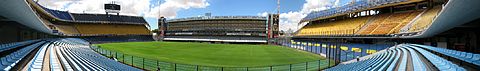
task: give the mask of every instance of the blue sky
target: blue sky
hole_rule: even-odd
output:
[[[270,12],[276,12],[277,2],[276,0],[209,0],[207,1],[211,4],[207,8],[197,9],[192,9],[179,11],[179,15],[176,15],[180,18],[187,17],[192,17],[200,15],[202,15],[205,13],[210,12],[215,16],[226,16],[245,15],[251,15],[255,16],[259,13],[266,12],[272,13]],[[286,5],[281,7],[286,9],[285,10],[281,10],[282,12],[286,12],[294,10],[299,10],[304,2],[305,1],[297,0],[282,0],[282,3],[286,3],[284,4]]]

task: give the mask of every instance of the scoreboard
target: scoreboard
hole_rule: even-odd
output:
[[[119,13],[121,9],[121,6],[117,4],[104,4],[104,8],[108,15],[108,13]]]
[[[105,10],[120,10],[120,5],[116,4],[105,4],[104,6]]]

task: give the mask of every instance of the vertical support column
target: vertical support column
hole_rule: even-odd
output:
[[[316,54],[318,54],[318,47],[315,45],[317,44],[316,41],[314,45],[313,43],[314,49],[315,47],[314,52]]]
[[[331,62],[330,57],[331,57],[330,53],[331,49],[330,51],[331,45],[327,44],[326,50],[327,48],[326,53],[327,55],[326,56],[328,61],[328,65],[329,67],[331,63],[329,62]]]
[[[134,60],[132,55],[131,58],[132,66],[134,66]]]
[[[390,13],[393,13],[394,12],[393,7],[389,7],[390,9]]]
[[[289,67],[289,71],[292,71],[292,64],[290,64]]]
[[[159,61],[157,59],[156,62],[157,71],[160,71]]]
[[[112,57],[113,57],[113,55],[112,51],[109,51],[109,55]],[[112,58],[112,59],[113,59],[114,58]]]
[[[324,45],[320,43],[319,42],[320,46],[319,49],[320,47],[319,53],[322,53],[323,46]]]
[[[271,65],[270,67],[270,71],[272,71],[273,70]]]
[[[319,67],[318,65],[319,69],[321,69],[322,64],[321,66],[321,60],[318,60],[318,63]]]
[[[308,62],[306,62],[305,65],[305,71],[309,70],[308,69]]]
[[[370,12],[370,10],[367,10],[366,13],[368,16],[371,15]]]
[[[145,69],[145,58],[142,58],[142,68]]]
[[[336,65],[340,63],[341,61],[341,49],[340,48],[341,44],[337,44],[336,49],[336,54],[337,58],[336,56],[337,60],[335,64]]]
[[[331,49],[332,53],[331,52],[332,56],[332,59],[335,61],[332,63],[336,64],[337,59],[335,58],[337,57],[336,53],[336,49],[338,45],[337,46],[337,42],[334,42],[333,44],[333,48]]]

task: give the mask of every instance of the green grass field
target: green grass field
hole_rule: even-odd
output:
[[[217,44],[201,43],[179,42],[130,42],[126,43],[118,43],[96,44],[104,49],[115,51],[130,55],[147,58],[155,59],[160,61],[176,63],[196,65],[212,66],[225,67],[249,67],[266,66],[277,65],[292,64],[299,63],[324,59],[318,55],[310,53],[289,48],[284,48],[280,46],[264,45],[258,45],[236,44]]]

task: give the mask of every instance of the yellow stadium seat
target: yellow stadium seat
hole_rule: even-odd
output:
[[[73,25],[69,25],[65,24],[67,25],[63,25],[57,24],[59,25],[55,25],[56,29],[64,34],[68,35],[72,35],[79,34],[78,30],[76,29],[75,28]]]
[[[402,27],[403,27],[411,21],[423,11],[408,11],[406,12],[395,13],[389,14],[385,14],[379,15],[374,18],[372,23],[368,24],[366,27],[361,30],[360,30],[358,34],[366,35],[377,34],[389,34],[398,33]]]
[[[441,10],[442,9],[441,6],[438,6],[434,7],[423,14],[422,15],[422,16],[417,19],[409,29],[408,31],[411,32],[416,32],[425,30],[429,26],[431,25],[434,19],[438,14]]]
[[[141,25],[124,25],[116,24],[118,25],[106,24],[75,24],[75,26],[81,34],[86,35],[102,35],[107,34],[124,35],[146,35],[150,34],[150,31],[145,27],[147,26]]]
[[[377,52],[377,50],[368,50],[370,49],[366,50],[367,55],[368,54],[372,54]]]
[[[352,50],[350,51],[357,52],[362,52],[361,48],[354,48],[356,47],[352,48]]]
[[[347,46],[341,46],[340,49],[345,51],[349,49]]]
[[[351,35],[353,34],[361,28],[371,17],[362,17],[360,18],[350,19],[335,21],[331,22],[319,23],[310,23],[313,25],[306,26],[299,31],[298,36],[318,35]]]

